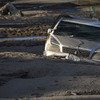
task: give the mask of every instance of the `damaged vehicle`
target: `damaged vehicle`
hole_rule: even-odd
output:
[[[67,16],[63,16],[59,18],[58,19],[54,25],[53,27],[48,29],[49,36],[45,44],[45,48],[44,53],[45,56],[60,56],[70,60],[77,61],[86,61],[90,62],[99,63],[100,61],[100,21],[89,18],[78,17],[76,16],[69,15]]]

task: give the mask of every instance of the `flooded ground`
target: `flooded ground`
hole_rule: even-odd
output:
[[[34,39],[28,40],[4,40],[6,39],[16,39],[15,37],[26,37],[25,39],[36,36],[47,36],[47,29],[52,26],[55,20],[59,15],[66,14],[70,14],[85,17],[89,17],[90,13],[83,13],[77,12],[84,8],[85,9],[83,6],[76,6],[79,4],[76,2],[72,3],[55,4],[54,2],[61,2],[63,1],[61,0],[56,0],[51,4],[50,2],[52,1],[45,0],[41,1],[42,5],[40,5],[40,1],[38,0],[29,0],[29,6],[27,0],[23,1],[24,0],[19,0],[19,4],[18,5],[18,0],[15,1],[15,5],[19,10],[21,9],[24,15],[24,17],[14,16],[0,16],[0,38],[3,38],[4,41],[0,41],[0,100],[65,100],[76,99],[81,100],[79,99],[91,100],[100,99],[100,65],[92,64],[91,63],[75,62],[69,61],[55,57],[47,57],[43,56],[44,47],[46,39],[44,38]],[[34,8],[34,5],[40,8]],[[22,39],[23,38],[19,38],[17,39]],[[35,2],[34,4],[31,2]],[[65,2],[67,1],[63,0]],[[25,4],[26,1],[26,6]],[[72,11],[75,10],[74,12]]]
[[[14,40],[30,40],[34,39],[35,41],[35,39],[46,38],[46,36],[34,36],[32,37],[18,37],[12,38],[14,37],[10,38],[0,38],[0,41],[6,41],[9,40],[7,41]]]

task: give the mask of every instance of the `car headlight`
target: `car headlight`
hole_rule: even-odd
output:
[[[49,51],[60,52],[60,49],[59,44],[56,39],[55,39],[52,37],[50,37],[50,42],[47,46],[47,50]]]

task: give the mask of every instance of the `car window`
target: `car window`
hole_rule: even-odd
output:
[[[73,35],[74,38],[78,38],[87,39],[92,41],[96,41],[100,42],[100,28],[92,26],[85,25],[81,24],[79,24],[68,22],[61,21],[61,22],[58,26],[54,33],[55,35],[68,36]]]

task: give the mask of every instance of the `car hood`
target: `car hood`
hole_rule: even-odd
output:
[[[54,36],[60,43],[62,45],[66,47],[74,48],[78,48],[90,50],[90,51],[99,47],[100,47],[100,43],[96,42],[83,39],[77,39],[72,37],[72,38],[67,36],[63,36],[55,35]]]

